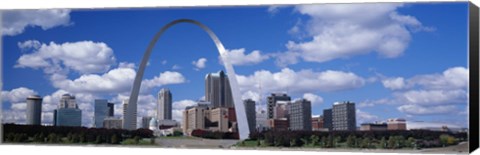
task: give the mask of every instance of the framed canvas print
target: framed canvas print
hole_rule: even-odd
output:
[[[1,10],[1,143],[7,145],[76,146],[180,148],[243,150],[298,150],[312,152],[327,152],[468,154],[478,148],[479,142],[479,25],[478,6],[469,2],[431,2],[379,3],[364,3],[211,6],[78,9],[74,8]]]

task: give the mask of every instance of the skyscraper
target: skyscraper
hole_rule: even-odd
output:
[[[171,120],[172,118],[172,95],[169,89],[164,88],[159,91],[158,96],[157,116],[157,120]]]
[[[113,116],[114,115],[110,115],[111,110],[113,110],[113,105],[114,104],[108,102],[106,99],[97,99],[93,102],[95,103],[94,116],[94,127],[99,128],[103,128],[103,123],[105,118]],[[112,106],[109,106],[109,104],[111,104]]]
[[[55,110],[54,118],[55,126],[81,126],[82,118],[82,112],[78,107],[75,100],[75,96],[71,96],[70,94],[64,94],[61,99],[60,102],[59,106],[57,110]]]
[[[213,107],[224,107],[228,108],[233,107],[233,99],[231,90],[228,77],[227,76],[223,71],[219,71],[218,73],[210,73],[206,75],[205,80],[205,100],[212,103]]]
[[[355,104],[352,102],[335,102],[332,109],[332,126],[334,131],[340,131],[338,130],[345,131],[355,131],[356,129],[356,121]]]
[[[274,109],[278,101],[291,101],[291,97],[284,93],[272,93],[270,97],[269,95],[267,98],[268,102],[268,107],[267,111],[268,115],[268,119],[273,119],[274,117]]]
[[[247,116],[247,120],[249,127],[250,133],[253,133],[255,131],[256,123],[256,111],[255,101],[254,101],[251,99],[246,99],[248,100],[244,100],[245,111]]]
[[[324,120],[323,123],[323,127],[329,130],[330,131],[334,130],[333,129],[332,120],[332,109],[326,109],[324,110],[323,111]]]
[[[42,98],[40,96],[36,95],[32,95],[32,96],[27,97],[27,102],[26,100],[27,105],[26,114],[26,124],[29,125],[40,125],[41,123],[42,102]]]
[[[152,117],[151,117],[146,116],[142,117],[142,124],[141,128],[146,129],[150,128],[149,127],[150,122],[152,119]]]
[[[125,100],[123,100],[123,129],[131,130],[135,130],[137,127],[137,114],[136,107],[134,110],[131,114],[133,115],[128,115],[127,112],[129,109],[129,100],[127,99]],[[131,121],[128,121],[129,120]]]
[[[108,115],[109,117],[113,117],[114,115],[114,103],[108,103],[107,106],[108,111]]]
[[[289,120],[289,126],[290,130],[295,130],[310,131],[312,130],[311,117],[311,102],[305,99],[301,99],[294,102],[288,105],[289,107],[289,117],[288,122]]]

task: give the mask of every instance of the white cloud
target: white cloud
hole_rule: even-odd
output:
[[[418,115],[423,115],[442,114],[451,114],[458,111],[455,105],[448,105],[432,106],[426,107],[418,105],[410,104],[406,104],[408,105],[403,105],[397,108],[400,111],[407,114]]]
[[[194,69],[199,70],[205,68],[206,66],[207,59],[205,58],[200,58],[196,61],[193,61],[192,63],[196,68]]]
[[[411,39],[411,31],[416,30],[423,30],[424,26],[414,17],[400,14],[395,10],[403,5],[396,4],[377,3],[373,4],[332,4],[310,5],[301,5],[296,7],[295,11],[310,18],[302,28],[311,39],[304,41],[289,41],[286,45],[287,53],[278,55],[277,65],[283,66],[296,63],[299,57],[306,61],[313,62],[324,62],[341,58],[349,58],[353,56],[367,54],[373,52],[377,52],[381,57],[388,58],[394,58],[400,56],[406,49]],[[299,53],[297,54],[288,54],[290,53]],[[298,24],[294,26],[298,27]]]
[[[133,67],[133,64],[124,64],[126,65],[121,65],[117,68],[111,70],[106,73],[100,75],[96,74],[85,74],[76,79],[70,80],[66,76],[58,75],[54,75],[50,78],[54,86],[54,87],[75,93],[90,93],[111,94],[115,94],[127,92],[131,90],[136,73],[136,71],[132,68],[124,68],[127,67]],[[146,79],[142,81],[141,90],[142,93],[149,92],[153,88],[162,86],[170,84],[176,84],[183,83],[186,81],[182,74],[177,72],[166,71],[156,76],[151,79]]]
[[[37,69],[39,68],[50,74],[55,73],[59,70],[64,69],[63,67],[77,71],[80,73],[102,73],[109,70],[112,65],[115,64],[116,60],[113,54],[113,50],[106,44],[102,42],[85,41],[73,42],[69,42],[58,44],[54,42],[50,42],[49,44],[43,44],[39,45],[37,41],[30,40],[19,44],[19,47],[23,50],[31,50],[30,53],[22,55],[17,61],[15,67],[24,68],[28,67]]]
[[[412,90],[404,92],[394,94],[399,102],[402,102],[406,104],[425,105],[440,105],[451,104],[466,103],[467,99],[467,92],[464,90],[458,90],[452,89],[454,90]]]
[[[182,68],[181,66],[175,64],[175,65],[172,66],[172,70],[178,70]]]
[[[359,109],[357,109],[356,112],[356,116],[358,120],[358,124],[364,123],[368,123],[376,121],[379,121],[380,118],[378,116],[362,111]]]
[[[308,100],[311,101],[312,105],[313,106],[321,104],[325,101],[324,100],[322,97],[315,94],[309,93],[305,93],[303,96],[303,98]]]
[[[384,87],[394,90],[403,89],[405,86],[405,82],[404,78],[400,77],[396,77],[398,78],[391,78],[383,80],[382,82],[384,86]]]
[[[37,93],[37,92],[31,89],[24,87],[18,87],[20,88],[16,88],[9,91],[2,91],[1,93],[2,101],[6,101],[12,103],[25,102],[27,97],[31,95],[36,95]]]
[[[166,71],[162,73],[161,72],[159,76],[157,76],[152,79],[148,79],[143,81],[142,86],[149,88],[158,87],[169,84],[177,84],[184,83],[186,80],[181,73],[177,72]]]
[[[24,32],[27,27],[33,27],[38,26],[45,30],[50,29],[54,27],[61,26],[67,26],[72,23],[70,23],[70,10],[66,9],[52,9],[48,10],[42,9],[44,10],[14,10],[2,11],[3,18],[2,23],[2,33],[5,35],[12,36],[20,34]]]
[[[256,71],[254,74],[245,76],[243,75],[237,75],[240,90],[243,92],[250,90],[254,91],[259,89],[260,85],[262,86],[264,92],[278,92],[285,91],[297,93],[305,93],[315,91],[322,91],[327,92],[347,90],[358,88],[363,86],[365,82],[364,79],[351,72],[346,72],[329,70],[321,72],[315,72],[311,70],[305,70],[295,71],[289,68],[285,68],[278,72],[273,73],[265,70]]]
[[[239,48],[241,49],[237,49],[227,50],[226,52],[226,56],[229,61],[232,65],[238,65],[236,66],[245,65],[252,65],[257,64],[269,58],[270,57],[266,55],[262,55],[260,51],[256,50],[255,50],[248,54],[245,54],[245,49],[243,48]],[[221,60],[220,56],[219,59]]]
[[[116,68],[106,73],[101,75],[93,74],[86,74],[82,75],[78,78],[73,80],[67,79],[64,75],[64,77],[59,76],[59,78],[52,77],[51,79],[54,87],[75,93],[83,92],[96,93],[116,93],[128,91],[131,89],[136,72],[130,68]]]
[[[244,100],[251,99],[257,103],[260,101],[260,94],[258,92],[250,90],[247,91],[242,94],[242,100]]]

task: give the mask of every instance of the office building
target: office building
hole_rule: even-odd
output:
[[[55,126],[81,126],[82,122],[82,112],[78,107],[75,100],[75,96],[71,96],[68,94],[64,94],[61,99],[60,102],[58,109],[55,110],[54,118],[54,122]]]
[[[110,103],[110,101],[107,105],[108,112],[107,116],[112,117],[114,116],[114,103]]]
[[[273,118],[276,119],[288,118],[288,110],[287,105],[290,104],[290,101],[278,101],[276,105],[274,106],[273,111]]]
[[[312,117],[312,130],[315,131],[324,131],[329,129],[324,128],[324,120],[323,116],[318,116],[320,117]]]
[[[103,123],[103,127],[109,129],[122,129],[123,122],[122,119],[113,117],[108,117],[106,118],[105,118]]]
[[[271,130],[281,131],[285,131],[289,129],[289,120],[288,122],[287,118],[281,118],[279,119],[269,119],[267,120],[268,126]]]
[[[251,99],[246,99],[248,100],[244,100],[244,105],[247,118],[247,120],[249,127],[250,133],[253,133],[255,131],[256,123],[256,111],[255,113],[256,108],[255,101],[254,101]]]
[[[295,130],[310,131],[312,130],[311,117],[311,102],[305,99],[301,99],[289,104],[288,108],[289,110],[288,114],[289,128],[291,130]]]
[[[291,97],[284,93],[272,93],[271,95],[267,97],[268,103],[267,107],[268,119],[273,119],[274,117],[274,109],[277,104],[277,102],[281,101],[285,101],[287,102],[291,101]]]
[[[214,108],[221,107],[229,108],[234,107],[232,94],[229,82],[229,80],[226,74],[222,71],[221,71],[217,73],[210,73],[206,75],[205,80],[205,100],[211,103]]]
[[[360,130],[363,131],[387,131],[387,124],[385,123],[364,123],[362,124],[361,125]]]
[[[94,102],[94,127],[99,128],[103,128],[103,123],[105,118],[108,117],[112,117],[113,115],[113,104],[108,102],[106,99],[96,99]]]
[[[129,100],[127,99],[125,100],[123,100],[123,129],[133,130],[137,128],[137,113],[136,108],[135,106],[134,111],[130,116],[127,114],[129,103],[128,104]],[[127,120],[130,120],[130,119],[132,120],[127,122]]]
[[[267,120],[268,115],[267,117],[267,112],[264,110],[260,110],[256,112],[256,127],[255,127],[257,131],[263,131],[269,128],[270,127],[267,121],[268,119]]]
[[[323,111],[323,128],[325,128],[329,131],[332,131],[333,130],[332,119],[332,109],[326,109],[324,110]]]
[[[388,119],[387,122],[387,129],[390,130],[405,130],[407,129],[406,124],[406,120],[402,118],[396,118],[392,119]]]
[[[26,104],[27,104],[26,113],[26,124],[29,125],[40,125],[41,123],[42,102],[42,98],[40,96],[36,95],[32,95],[32,96],[27,97]]]
[[[195,106],[188,106],[183,112],[183,119],[182,126],[184,134],[189,135],[190,135],[193,130],[198,129],[205,129],[205,119],[206,121],[205,115],[206,111],[208,111],[209,106],[206,104],[199,104]]]
[[[159,91],[158,96],[157,115],[157,120],[171,120],[172,118],[172,95],[169,89],[164,88]]]
[[[228,111],[229,113],[228,108],[224,108],[220,107],[218,108],[210,109],[205,111],[205,117],[207,118],[205,124],[205,126],[208,130],[213,131],[228,132],[230,127],[228,117],[229,119]]]
[[[144,116],[146,117],[142,117],[142,121],[141,128],[146,129],[148,129],[150,125],[150,123],[152,119],[152,117]]]
[[[335,102],[332,109],[332,126],[334,131],[355,131],[356,129],[356,117],[355,104],[352,102]]]

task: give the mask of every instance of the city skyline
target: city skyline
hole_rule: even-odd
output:
[[[66,10],[59,12],[68,17],[62,16],[55,27],[45,30],[35,27],[27,27],[18,34],[8,34],[4,36],[4,67],[6,81],[2,95],[23,94],[22,98],[12,95],[3,98],[4,122],[25,122],[25,96],[36,94],[44,97],[42,120],[52,120],[52,111],[62,94],[69,93],[75,95],[82,110],[82,126],[93,126],[93,100],[99,98],[107,99],[115,104],[115,115],[120,116],[122,108],[121,102],[128,98],[134,76],[144,47],[158,27],[181,16],[193,18],[204,23],[217,33],[232,56],[231,62],[235,67],[243,99],[251,98],[265,108],[267,96],[271,93],[286,92],[294,99],[306,98],[312,101],[312,115],[319,115],[336,101],[352,100],[357,104],[357,124],[400,117],[408,120],[432,122],[466,127],[468,71],[466,63],[466,32],[455,30],[466,23],[465,3],[417,4],[394,5],[384,4],[387,9],[370,19],[363,16],[357,17],[372,22],[384,21],[388,25],[378,25],[378,30],[360,21],[352,21],[357,27],[344,37],[337,35],[327,39],[323,32],[328,29],[336,32],[333,27],[327,26],[312,28],[315,24],[321,25],[323,20],[337,25],[341,22],[311,11],[308,6],[282,7],[241,7],[224,10],[220,8],[201,9],[191,8],[125,10],[108,10],[95,12],[95,16],[90,19],[92,12],[77,10]],[[159,41],[145,73],[139,98],[137,118],[144,116],[155,116],[156,94],[161,88],[169,87],[175,95],[172,105],[172,118],[181,123],[181,110],[204,97],[204,75],[224,69],[213,46],[204,32],[194,26],[180,25],[166,32],[167,36]],[[331,44],[341,48],[340,43],[319,41],[314,38],[350,41],[351,48],[342,48],[332,53],[325,45],[309,49],[305,47],[315,44]],[[81,55],[68,55],[71,50],[84,53],[103,55],[88,63]],[[115,31],[132,22],[150,26],[132,28],[132,32],[121,32]],[[107,19],[115,19],[125,12],[129,13],[129,17],[122,17],[125,23],[116,25],[108,24]],[[443,16],[442,9],[456,10],[444,19],[433,19],[427,15]],[[369,9],[370,5],[354,4],[354,11]],[[347,40],[348,38],[372,37],[370,42]],[[315,7],[319,10],[329,10],[332,5],[321,4]],[[127,47],[123,38],[139,37]],[[245,32],[253,28],[264,30],[262,34]],[[393,40],[377,40],[376,36],[391,37]],[[340,13],[332,12],[330,16],[343,19]],[[413,68],[404,67],[405,62],[417,66]],[[150,19],[156,19],[155,15],[162,17],[154,22],[146,22]],[[179,40],[185,40],[189,46],[183,46]],[[249,18],[243,17],[244,12],[252,14]],[[57,57],[47,54],[58,51]],[[144,17],[145,21],[136,20],[138,16]],[[389,30],[398,27],[398,33]],[[42,60],[31,61],[32,56]],[[444,24],[453,20],[455,25]],[[77,34],[68,37],[64,33]],[[229,15],[224,17],[215,14]],[[208,15],[214,18],[201,17]],[[168,17],[161,15],[169,13]],[[85,65],[91,63],[96,66]]]

